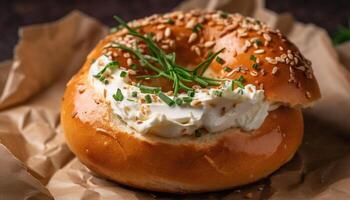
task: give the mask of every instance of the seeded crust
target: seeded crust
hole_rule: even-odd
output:
[[[111,115],[111,109],[104,96],[94,90],[87,80],[88,72],[92,62],[103,54],[119,62],[121,66],[130,67],[129,76],[139,73],[131,69],[132,64],[138,64],[137,60],[131,55],[113,48],[113,40],[132,46],[134,39],[126,34],[126,30],[120,30],[104,38],[89,55],[85,64],[67,85],[61,108],[61,119],[68,145],[75,155],[90,169],[107,178],[133,187],[163,192],[186,193],[220,190],[251,183],[267,176],[276,170],[292,158],[301,142],[303,133],[303,123],[300,107],[309,105],[321,96],[309,62],[300,53],[297,48],[276,30],[272,30],[256,20],[236,14],[228,15],[218,12],[191,11],[187,13],[175,12],[160,16],[156,15],[129,23],[130,26],[139,27],[139,31],[145,33],[153,32],[155,40],[161,48],[168,52],[176,52],[179,64],[191,67],[203,61],[210,51],[217,51],[224,47],[224,52],[219,55],[224,61],[223,65],[214,61],[206,72],[206,76],[235,79],[243,75],[247,83],[253,84],[265,90],[266,100],[274,102],[280,102],[283,106],[269,113],[262,126],[258,129],[247,133],[235,128],[214,134],[207,134],[199,138],[189,137],[166,139],[137,133],[127,127],[115,116]],[[146,84],[165,87],[170,83],[161,79],[151,79]],[[203,28],[197,32],[192,29],[200,22]],[[169,25],[169,19],[174,22]],[[230,70],[224,70],[227,66]]]
[[[294,45],[277,30],[270,28],[258,20],[236,14],[226,14],[222,17],[223,13],[219,11],[213,12],[208,12],[195,10],[187,13],[175,12],[163,15],[156,15],[128,23],[132,27],[137,27],[141,33],[153,33],[153,38],[161,48],[167,52],[175,52],[179,64],[190,67],[195,66],[207,58],[208,52],[216,52],[223,48],[226,48],[219,56],[225,62],[222,64],[214,60],[204,75],[211,77],[236,79],[242,75],[246,80],[245,84],[252,84],[264,90],[267,101],[283,103],[292,106],[307,107],[320,98],[320,92],[318,84],[314,76],[310,61],[305,58]],[[94,58],[103,54],[109,56],[110,59],[119,61],[122,66],[129,67],[139,63],[133,55],[115,48],[115,42],[131,46],[136,42],[135,37],[126,34],[127,30],[123,29],[106,37],[95,50]],[[171,91],[171,84],[168,80],[157,79],[144,82],[149,85],[160,86]],[[146,52],[145,45],[141,44],[137,46],[141,51]],[[128,70],[130,75],[140,75],[131,69]],[[201,28],[195,31],[197,24],[201,24]],[[168,24],[170,19],[173,24]]]
[[[83,68],[68,84],[62,104],[61,115],[62,124],[68,146],[79,159],[84,164],[90,169],[108,179],[130,186],[147,190],[176,193],[194,193],[221,190],[251,183],[266,177],[291,159],[297,150],[301,142],[303,134],[303,121],[300,109],[283,107],[269,113],[263,124],[259,129],[249,132],[244,132],[238,129],[231,129],[215,134],[205,134],[198,138],[194,136],[168,139],[149,135],[143,135],[131,130],[117,117],[111,114],[110,106],[104,101],[104,97],[96,93],[87,80],[87,68]]]

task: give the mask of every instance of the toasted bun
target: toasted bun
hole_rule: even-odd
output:
[[[174,12],[163,16],[153,16],[130,24],[140,26],[140,31],[145,33],[153,32],[155,36],[173,38],[174,43],[155,38],[160,46],[167,51],[176,51],[179,64],[194,66],[204,60],[209,51],[216,51],[224,47],[225,51],[220,56],[226,64],[213,62],[207,71],[207,76],[217,77],[236,78],[243,74],[247,83],[254,84],[264,89],[267,101],[283,103],[278,109],[271,111],[260,128],[249,132],[244,132],[236,128],[213,134],[206,134],[199,138],[194,137],[166,138],[140,134],[128,127],[116,116],[112,114],[110,106],[102,95],[94,90],[88,79],[88,72],[92,61],[109,51],[111,56],[124,66],[128,65],[127,58],[118,52],[108,47],[111,41],[119,40],[126,34],[124,29],[108,36],[98,44],[89,56],[85,64],[67,85],[61,109],[61,119],[68,145],[78,158],[93,171],[117,182],[139,188],[158,191],[179,193],[213,191],[229,188],[253,182],[269,175],[291,159],[301,142],[303,133],[303,124],[300,106],[309,105],[321,96],[309,62],[300,53],[297,48],[278,32],[269,28],[255,20],[237,15],[224,16],[225,20],[220,19],[220,13],[194,11],[187,13]],[[192,18],[201,22],[202,28],[196,39],[188,42],[193,32]],[[149,80],[148,84],[166,87],[166,80]],[[164,22],[170,17],[174,23],[168,24]],[[231,72],[224,71],[223,67],[231,67]],[[258,69],[252,67],[253,63],[258,63]]]

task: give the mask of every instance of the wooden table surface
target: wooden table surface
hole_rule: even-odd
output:
[[[104,1],[94,0],[6,0],[0,0],[0,60],[8,59],[12,57],[12,50],[18,38],[17,30],[19,26],[52,21],[62,17],[74,9],[78,9],[88,14],[97,18],[102,22],[111,26],[115,23],[111,17],[113,14],[117,14],[127,20],[138,18],[155,13],[167,12],[184,0],[106,0]],[[292,0],[266,0],[266,7],[277,12],[289,12],[293,14],[297,20],[308,23],[314,23],[324,28],[332,35],[340,25],[346,25],[350,17],[350,0]]]

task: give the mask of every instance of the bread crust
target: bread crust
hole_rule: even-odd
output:
[[[292,158],[301,142],[303,133],[303,126],[302,115],[299,109],[283,107],[271,112],[259,129],[249,132],[243,132],[238,129],[231,129],[218,134],[210,134],[197,138],[193,137],[175,142],[171,139],[159,139],[149,136],[141,136],[136,133],[122,131],[123,124],[116,126],[118,122],[110,123],[116,120],[107,113],[111,113],[109,107],[87,82],[86,72],[82,71],[69,82],[63,101],[61,119],[66,139],[70,148],[79,160],[95,172],[120,183],[144,189],[164,192],[183,193],[220,190],[250,183],[265,177],[272,173]]]
[[[293,70],[293,77],[297,84],[289,80],[291,71],[290,66],[286,63],[278,63],[278,72],[272,74],[273,69],[276,65],[264,61],[259,53],[257,57],[261,59],[260,66],[267,74],[256,76],[246,72],[240,72],[229,75],[221,72],[223,67],[214,62],[208,70],[211,75],[234,79],[244,74],[247,83],[263,86],[267,101],[280,102],[290,107],[282,106],[275,110],[271,111],[260,128],[249,132],[244,132],[236,128],[213,134],[207,134],[199,138],[189,136],[178,139],[171,138],[167,139],[149,135],[140,135],[127,128],[124,123],[111,113],[111,108],[100,93],[96,92],[89,82],[88,77],[88,72],[92,62],[104,53],[108,43],[115,40],[124,33],[120,31],[104,38],[90,54],[81,70],[75,75],[67,85],[62,103],[61,114],[61,120],[67,142],[70,148],[79,159],[83,163],[93,171],[117,182],[139,188],[163,192],[184,193],[202,192],[226,189],[254,182],[269,175],[291,159],[302,141],[303,131],[303,123],[302,116],[299,106],[308,105],[319,98],[320,94],[316,79],[307,78],[302,70]],[[252,48],[239,52],[246,39],[233,34],[220,35],[218,26],[203,25],[203,38],[216,37],[215,51],[225,46],[226,50],[221,56],[228,66],[252,66],[251,56],[257,49]],[[201,57],[194,53],[188,43],[188,38],[192,32],[182,26],[164,25],[172,29],[172,36],[179,36],[179,40],[175,44],[174,50],[179,56],[181,64],[192,65],[205,58],[203,53]],[[270,32],[271,42],[258,48],[265,52],[263,56],[273,58],[292,51],[301,56],[300,62],[306,64],[307,60],[303,58],[296,47],[277,32]],[[141,27],[139,31],[150,32],[159,32],[155,24]],[[249,32],[247,38],[267,38],[257,32]],[[116,57],[123,67],[127,65],[126,57]],[[160,81],[152,84],[165,84]]]

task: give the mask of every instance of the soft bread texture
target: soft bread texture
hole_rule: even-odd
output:
[[[87,166],[93,171],[120,183],[144,189],[165,192],[184,193],[220,190],[251,183],[267,176],[276,170],[292,158],[301,142],[303,133],[303,124],[302,115],[299,107],[308,105],[321,97],[317,83],[310,70],[307,76],[304,70],[295,69],[284,61],[276,64],[265,61],[266,57],[273,58],[289,54],[298,55],[300,66],[309,65],[308,61],[301,55],[297,48],[278,32],[265,30],[269,33],[268,37],[258,30],[248,31],[246,36],[242,37],[237,32],[243,25],[239,23],[230,30],[225,30],[226,26],[212,20],[216,23],[203,23],[202,35],[190,45],[188,41],[192,31],[186,27],[186,23],[181,24],[176,16],[180,13],[171,13],[166,15],[174,20],[176,24],[163,24],[166,28],[157,29],[159,16],[148,18],[134,22],[134,24],[143,24],[139,30],[143,32],[151,32],[158,33],[163,32],[167,27],[171,28],[171,37],[176,39],[171,50],[176,52],[179,63],[190,66],[194,66],[203,60],[210,49],[206,48],[201,49],[199,54],[192,46],[197,45],[206,40],[216,41],[212,48],[215,52],[225,46],[225,50],[220,57],[225,60],[225,66],[246,66],[248,70],[229,74],[222,70],[223,66],[215,62],[210,65],[207,76],[224,77],[234,79],[243,74],[247,83],[254,84],[264,89],[267,100],[285,105],[269,113],[263,124],[259,129],[249,132],[243,132],[238,129],[232,129],[214,134],[206,134],[199,138],[193,137],[184,137],[176,139],[166,139],[148,135],[142,135],[131,130],[116,116],[112,115],[111,109],[101,93],[95,91],[88,81],[88,73],[91,63],[97,58],[106,52],[106,47],[111,41],[115,41],[126,33],[122,30],[104,38],[91,53],[83,67],[69,82],[62,102],[61,119],[68,145],[75,155]],[[257,75],[252,72],[252,53],[259,59],[259,66],[264,72],[259,71]],[[252,46],[244,50],[248,39],[260,39],[264,45],[256,47]],[[146,82],[150,85],[162,86],[171,85],[165,80],[157,79]],[[127,66],[127,59],[117,51],[115,58],[123,66]],[[193,11],[191,15],[206,16],[208,12]],[[234,17],[244,20],[239,14]],[[268,45],[263,43],[270,38]],[[278,65],[278,71],[272,70]]]

